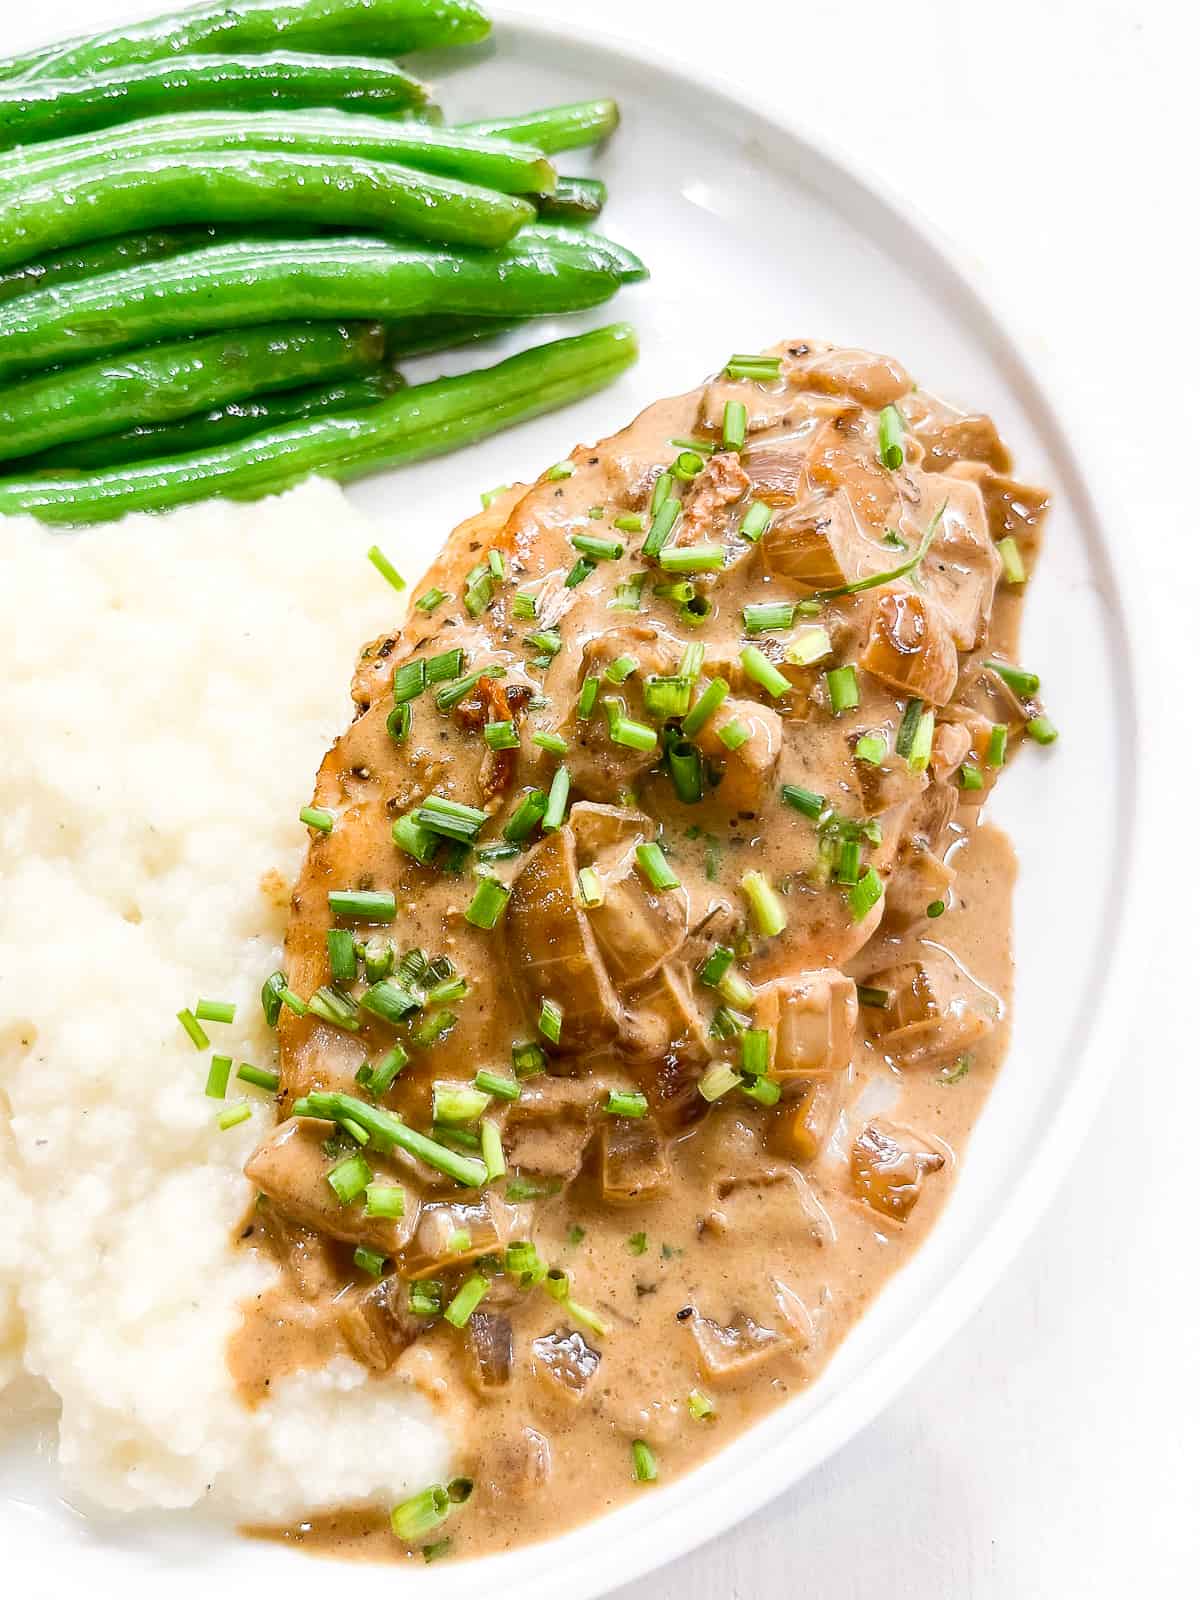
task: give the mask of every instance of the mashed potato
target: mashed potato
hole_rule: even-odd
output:
[[[60,1460],[68,1489],[114,1509],[236,1503],[239,1518],[280,1520],[335,1504],[393,1500],[447,1474],[450,1445],[427,1400],[398,1382],[370,1381],[349,1361],[283,1381],[270,1402],[251,1414],[238,1400],[225,1365],[225,1342],[266,1272],[228,1242],[249,1197],[240,1166],[273,1110],[256,1090],[251,1120],[223,1133],[203,1089],[209,1059],[187,1040],[174,1015],[201,996],[237,1001],[236,1024],[207,1026],[214,1048],[239,1060],[269,1062],[272,1043],[256,996],[263,977],[277,965],[288,888],[307,837],[296,812],[310,797],[315,765],[349,713],[348,682],[358,645],[396,620],[397,598],[364,556],[376,538],[397,550],[328,484],[317,483],[257,506],[206,506],[72,536],[13,520],[4,525],[4,673],[0,733],[7,779],[0,821],[0,1326],[0,1382],[27,1373],[47,1382],[61,1403]]]

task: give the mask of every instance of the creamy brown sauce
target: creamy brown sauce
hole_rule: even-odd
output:
[[[323,763],[313,803],[336,812],[334,831],[315,840],[292,902],[287,980],[305,999],[328,980],[329,889],[394,889],[398,917],[379,933],[449,960],[468,986],[449,1031],[427,1043],[359,1008],[353,1033],[311,1016],[281,1018],[281,1115],[313,1089],[365,1094],[354,1074],[404,1037],[411,1061],[378,1103],[428,1131],[432,1084],[508,1069],[512,1041],[535,1039],[539,999],[563,1005],[563,1036],[514,1104],[492,1102],[509,1168],[480,1198],[399,1152],[367,1151],[374,1178],[403,1183],[410,1201],[404,1223],[375,1220],[333,1196],[324,1173],[355,1148],[328,1123],[287,1121],[247,1168],[260,1191],[243,1239],[282,1264],[280,1282],[248,1307],[228,1360],[248,1405],[258,1403],[281,1374],[318,1366],[340,1352],[409,1381],[444,1413],[472,1497],[412,1547],[394,1538],[384,1515],[355,1508],[263,1533],[337,1556],[422,1560],[422,1545],[470,1556],[550,1536],[654,1488],[633,1481],[631,1445],[646,1441],[663,1479],[678,1477],[813,1379],[892,1272],[918,1247],[938,1213],[1007,1046],[1013,858],[1006,840],[977,817],[999,768],[986,764],[991,728],[1004,724],[1011,754],[1030,713],[981,664],[991,654],[1015,663],[1021,587],[1000,585],[995,540],[1013,534],[1031,571],[1045,498],[1008,478],[1008,457],[986,418],[964,418],[914,390],[894,362],[789,344],[779,384],[724,381],[650,409],[625,433],[574,456],[574,474],[513,491],[458,531],[431,577],[452,599],[365,654],[354,688],[360,716]],[[721,675],[732,692],[697,740],[710,787],[698,805],[681,805],[669,776],[573,712],[582,680],[624,654],[638,666],[618,687],[631,718],[652,723],[634,686],[650,671],[669,676],[690,642],[707,645],[702,683]],[[680,624],[678,596],[653,596],[651,573],[637,615],[608,606],[645,535],[613,532],[613,517],[644,509],[676,436],[714,439],[727,398],[748,403],[747,449],[716,455],[684,492],[675,543],[724,544],[725,570],[694,582],[715,604],[703,628]],[[547,788],[561,758],[573,778],[563,827],[491,866],[513,893],[494,931],[463,921],[477,878],[422,864],[395,848],[390,825],[432,791],[488,812],[479,843],[495,842],[526,787]],[[743,993],[724,1002],[769,1034],[778,1103],[760,1104],[734,1088],[709,1105],[696,1088],[715,1063],[739,1061],[741,1041],[710,1032],[721,997],[694,975],[719,944],[733,948]],[[742,668],[743,606],[845,586],[900,564],[933,528],[919,576],[828,599],[785,631],[752,637],[789,679],[787,694],[771,697]],[[462,643],[465,669],[495,661],[508,675],[444,712],[424,693],[402,745],[386,734],[394,667]],[[866,834],[857,868],[878,870],[885,894],[856,917],[838,832],[780,801],[785,783],[818,793]],[[445,1301],[480,1266],[489,1288],[468,1330],[408,1313],[410,1285],[437,1278]],[[502,1270],[509,1242],[531,1241],[542,1261],[565,1271],[583,1316]],[[463,579],[491,547],[505,551],[506,576],[477,620],[461,607]],[[740,881],[748,869],[765,873],[788,916],[779,935],[757,932]],[[877,461],[878,410],[897,400],[909,421],[904,467],[889,473]],[[620,537],[627,553],[564,589],[577,554],[568,533]],[[907,702],[917,697],[935,714],[928,763],[896,758]],[[509,716],[523,725],[522,748],[506,765],[486,753],[479,726]],[[660,836],[679,887],[653,891],[632,852]],[[855,661],[860,705],[833,716],[824,670]],[[810,626],[825,626],[832,653],[813,664],[786,661],[782,647]],[[486,1332],[512,1353],[495,1385],[470,1356]],[[772,507],[773,526],[756,546],[736,534],[751,499]],[[555,624],[561,648],[532,671],[523,635]],[[611,1117],[603,1110],[610,1087],[645,1095],[646,1118]],[[589,910],[570,893],[582,866],[595,868],[605,900]],[[356,1243],[388,1257],[379,1286],[352,1261]],[[514,590],[541,595],[537,622],[513,616]],[[736,714],[750,736],[731,750],[713,734]],[[537,727],[568,739],[565,757],[531,745]],[[862,737],[882,740],[882,763],[855,753]],[[522,1199],[513,1181],[558,1191]]]

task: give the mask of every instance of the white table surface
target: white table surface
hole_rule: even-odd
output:
[[[1197,720],[1183,698],[1197,660],[1200,541],[1200,345],[1196,265],[1200,16],[1188,0],[857,0],[523,0],[524,10],[602,28],[755,89],[759,101],[834,139],[861,167],[877,172],[979,262],[1073,389],[1109,454],[1148,595],[1142,646],[1157,655],[1162,692],[1155,758],[1164,810],[1159,965],[1125,1069],[1043,1226],[971,1322],[878,1421],[817,1473],[736,1531],[615,1599],[652,1592],[658,1600],[1022,1600],[1195,1595],[1200,1563],[1200,1358],[1196,1183],[1200,1145],[1200,1071],[1191,1023],[1200,944],[1194,931],[1196,801],[1200,791]],[[6,17],[6,50],[46,35],[35,8]],[[1071,982],[1069,920],[1063,915],[1064,984]],[[86,0],[65,26],[86,27]]]

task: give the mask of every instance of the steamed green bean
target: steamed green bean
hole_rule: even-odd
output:
[[[480,120],[460,125],[462,130],[484,135],[508,138],[532,144],[548,155],[598,142],[613,132],[619,123],[619,109],[612,99],[598,99],[542,109],[516,116]]]

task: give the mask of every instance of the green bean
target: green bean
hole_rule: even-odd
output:
[[[386,330],[386,349],[388,358],[394,360],[458,347],[507,332],[533,319],[526,318],[476,318],[444,315],[411,318],[388,323]]]
[[[206,4],[90,35],[83,35],[51,47],[0,61],[0,79],[21,76],[26,82],[40,77],[98,73],[117,67],[198,53],[258,52],[285,48],[324,54],[400,55],[409,51],[475,42],[488,34],[490,23],[470,0],[310,0],[211,0]]]
[[[540,239],[492,252],[395,244],[359,237],[217,245],[167,262],[129,268],[68,286],[29,294],[0,308],[0,382],[27,370],[146,345],[159,340],[282,319],[404,318],[426,314],[517,316],[584,309],[610,298],[621,281],[612,263],[599,256],[594,235],[576,247]]]
[[[154,346],[125,355],[118,361],[105,359],[61,369],[0,388],[0,459],[18,457],[141,424],[167,421],[191,415],[202,408],[262,391],[287,389],[304,382],[358,375],[379,365],[383,352],[383,330],[377,323],[282,323]]]
[[[565,175],[559,178],[553,192],[542,196],[538,203],[539,216],[553,220],[574,221],[589,221],[599,214],[607,200],[607,189],[603,181],[584,177]]]
[[[273,107],[335,106],[366,111],[398,110],[425,100],[427,87],[391,62],[348,56],[332,58],[278,53],[270,55],[238,57],[187,57],[131,67],[86,78],[42,78],[28,85],[18,81],[0,84],[0,149],[92,130],[168,110],[257,109]]]
[[[386,235],[415,235],[438,242],[494,247],[505,244],[536,212],[528,201],[393,164],[367,161],[356,157],[237,151],[225,153],[153,156],[117,163],[99,160],[79,164],[52,181],[35,180],[6,190],[0,210],[0,267],[8,267],[50,251],[84,243],[98,236],[152,228],[173,222],[247,225],[288,220],[298,228],[331,226],[378,231]]]
[[[330,109],[309,110],[241,112],[192,112],[154,117],[103,130],[19,148],[0,157],[0,184],[47,178],[78,163],[101,157],[117,162],[143,156],[230,149],[285,150],[300,154],[353,155],[373,160],[392,161],[509,194],[549,194],[556,181],[552,164],[534,147],[449,129]]]
[[[169,458],[202,451],[304,418],[358,409],[390,396],[405,384],[399,373],[383,370],[365,376],[299,388],[276,394],[262,394],[236,400],[176,422],[145,425],[75,443],[19,460],[19,472],[79,470]]]
[[[636,338],[628,324],[618,324],[528,350],[493,367],[416,386],[364,410],[292,423],[230,445],[168,461],[159,461],[89,473],[0,480],[0,514],[30,514],[48,523],[97,523],[135,511],[156,510],[216,495],[245,499],[278,492],[314,473],[341,480],[453,449],[590,393],[610,382],[636,358]]]
[[[543,109],[517,116],[482,120],[461,125],[462,130],[490,136],[509,138],[534,145],[548,155],[598,142],[613,132],[619,123],[619,109],[612,99],[599,99]]]
[[[573,252],[584,252],[587,258],[602,262],[617,273],[623,283],[643,282],[649,275],[646,266],[634,252],[605,236],[589,231],[539,220],[521,230],[514,242],[532,248],[538,246],[551,250],[567,249]]]

